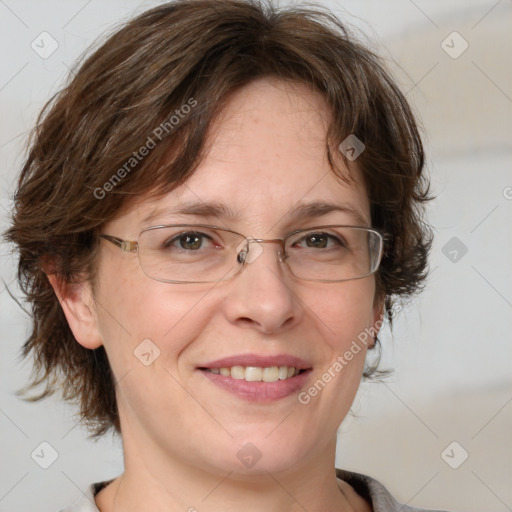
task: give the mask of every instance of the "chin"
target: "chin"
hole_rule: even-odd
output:
[[[309,451],[315,448],[310,435],[304,442],[298,439],[293,439],[292,434],[284,430],[278,435],[275,431],[269,435],[272,429],[265,429],[265,432],[257,431],[250,432],[246,430],[243,436],[239,434],[222,445],[215,443],[216,450],[208,454],[211,465],[225,472],[232,472],[241,477],[249,475],[262,475],[278,473],[288,470],[306,458]]]
[[[249,480],[256,476],[268,476],[269,473],[273,475],[289,470],[299,462],[299,457],[295,454],[286,454],[280,453],[266,456],[262,452],[261,458],[251,462],[248,458],[248,454],[244,454],[244,458],[248,461],[246,463],[242,463],[237,456],[229,458],[222,456],[220,461],[219,457],[214,459],[213,464],[217,470],[226,473],[231,473],[230,478],[242,480]]]

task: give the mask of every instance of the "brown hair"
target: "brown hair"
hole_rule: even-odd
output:
[[[427,275],[427,257],[432,241],[431,230],[423,220],[423,205],[429,198],[429,184],[424,174],[424,152],[414,117],[406,101],[376,55],[355,39],[338,19],[320,7],[279,9],[269,2],[232,0],[182,0],[155,7],[126,23],[74,69],[67,85],[45,105],[33,130],[15,196],[12,224],[5,237],[19,250],[18,281],[32,308],[32,330],[22,349],[23,358],[33,351],[36,372],[28,390],[46,382],[46,390],[29,401],[39,400],[61,388],[64,399],[79,402],[81,420],[93,429],[92,437],[99,437],[113,427],[120,434],[114,379],[104,348],[86,349],[75,340],[55,294],[42,268],[44,261],[68,284],[85,276],[94,282],[95,256],[101,227],[144,193],[156,197],[172,190],[190,177],[204,156],[207,130],[228,94],[257,78],[267,76],[307,84],[323,95],[333,114],[326,141],[330,165],[336,173],[331,151],[352,133],[365,144],[365,150],[357,159],[370,199],[372,226],[390,235],[376,280],[378,294],[386,297],[385,308],[389,313],[395,295],[409,296],[420,290]],[[149,138],[156,144],[141,158],[142,146],[150,147]],[[366,377],[375,372],[375,365],[365,372]]]

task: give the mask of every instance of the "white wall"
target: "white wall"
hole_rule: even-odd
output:
[[[499,511],[512,509],[512,374],[512,273],[510,269],[512,250],[512,73],[509,59],[512,52],[512,3],[504,1],[353,0],[344,2],[323,2],[361,30],[380,53],[384,54],[426,127],[430,171],[436,200],[428,210],[436,234],[431,263],[433,271],[425,292],[399,316],[392,340],[389,331],[383,333],[384,366],[395,368],[395,374],[383,384],[364,384],[353,408],[356,417],[348,417],[340,429],[337,466],[368,473],[385,483],[399,499],[409,504],[469,511]],[[72,502],[89,483],[115,476],[123,470],[120,443],[108,439],[92,444],[72,417],[73,410],[54,399],[31,405],[20,401],[13,392],[28,381],[30,362],[21,363],[18,354],[28,330],[29,322],[0,284],[0,332],[2,347],[0,362],[0,510],[52,512]],[[6,228],[14,178],[21,164],[24,139],[42,105],[57,89],[73,60],[100,34],[130,15],[160,2],[63,0],[59,1],[9,0],[0,3],[0,35],[2,62],[0,70],[0,173],[2,230]],[[48,441],[60,454],[56,462],[45,471],[33,462],[31,452],[43,441]],[[39,57],[29,45],[43,31],[48,31],[60,46],[47,60]],[[452,469],[440,454],[455,440],[470,456],[458,469]],[[1,276],[15,293],[13,256],[4,244],[0,246]],[[440,45],[455,30],[470,46],[457,58],[450,57]],[[455,237],[469,249],[455,264],[445,256],[447,242]],[[464,41],[452,37],[446,41],[454,55]],[[455,447],[452,460],[461,456],[462,448]]]

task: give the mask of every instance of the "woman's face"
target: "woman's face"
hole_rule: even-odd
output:
[[[375,276],[345,282],[329,283],[302,281],[292,276],[285,265],[279,262],[276,243],[261,244],[262,252],[233,279],[215,284],[168,284],[151,279],[141,270],[136,253],[122,252],[113,244],[101,241],[92,325],[81,329],[76,321],[72,326],[79,342],[90,348],[103,344],[114,372],[125,450],[131,455],[162,471],[169,460],[218,472],[274,472],[326,458],[333,461],[336,430],[349,410],[360,381],[366,352],[364,344],[358,342],[359,351],[354,350],[353,340],[379,320],[382,309],[375,301]],[[210,152],[192,177],[183,185],[161,199],[142,202],[105,227],[103,232],[127,240],[136,240],[141,230],[152,225],[190,223],[215,224],[256,238],[277,239],[297,229],[329,224],[370,225],[369,202],[357,168],[350,171],[355,180],[347,184],[335,177],[328,163],[325,146],[328,112],[322,97],[302,86],[261,79],[235,93],[216,123]],[[215,366],[215,360],[245,356],[246,366],[286,365],[286,357],[299,358],[310,371],[292,379],[295,384],[277,382],[275,396],[266,398],[242,390],[242,382],[232,378],[235,388],[229,391],[199,368]],[[186,203],[222,203],[236,218],[169,214]],[[354,211],[334,211],[310,218],[294,217],[291,212],[300,205],[315,202],[348,207]],[[323,385],[314,397],[306,391],[324,376]],[[262,364],[256,358],[284,357]],[[351,361],[343,356],[351,350]],[[347,172],[340,157],[339,166]]]

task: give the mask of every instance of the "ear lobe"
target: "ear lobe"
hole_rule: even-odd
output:
[[[103,344],[98,327],[93,295],[90,287],[90,283],[86,281],[75,284],[66,283],[59,274],[46,274],[65,314],[69,326],[79,344],[89,349],[95,349]]]

